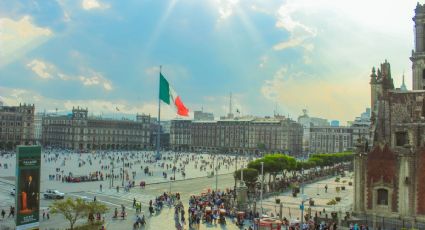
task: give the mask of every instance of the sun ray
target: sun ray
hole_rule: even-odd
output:
[[[176,5],[179,0],[171,0],[167,7],[167,8],[155,27],[155,29],[146,44],[145,51],[145,55],[143,59],[147,58],[147,57],[155,45],[158,39],[158,38],[162,31],[165,23],[168,19],[169,17]]]

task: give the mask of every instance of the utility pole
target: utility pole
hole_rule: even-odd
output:
[[[301,229],[303,228],[304,216],[304,208],[305,196],[304,191],[303,174],[303,167],[301,170],[301,194],[302,192],[301,199],[302,197],[301,204],[300,208],[301,210]]]
[[[122,185],[124,188],[124,180],[125,175],[124,171],[125,173],[124,167],[125,169],[124,159],[124,155],[122,158],[123,165],[122,174],[123,175],[122,180]]]
[[[236,199],[236,185],[237,187],[236,176],[235,178],[234,193],[235,201]],[[235,155],[235,173],[237,170],[237,163],[238,159],[237,155]]]
[[[261,218],[263,214],[263,189],[264,173],[264,162],[261,162],[261,173],[262,177],[261,182],[260,199],[261,214],[260,217]]]
[[[217,193],[218,189],[218,158],[216,155],[216,164],[215,168],[216,174],[216,190],[215,190]]]

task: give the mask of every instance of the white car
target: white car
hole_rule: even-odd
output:
[[[65,194],[58,191],[59,190],[51,189],[47,189],[45,193],[44,194],[44,198],[47,199],[64,199]]]
[[[16,189],[14,188],[13,187],[10,191],[10,195],[15,196],[16,192]]]

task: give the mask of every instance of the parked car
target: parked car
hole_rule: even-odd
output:
[[[44,198],[47,199],[64,199],[65,194],[58,191],[59,190],[51,189],[47,189],[45,193],[44,194]]]
[[[15,196],[16,192],[16,189],[14,188],[13,187],[10,191],[10,195]]]

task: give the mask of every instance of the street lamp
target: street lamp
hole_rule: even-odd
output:
[[[304,191],[303,174],[303,167],[301,170],[301,190],[302,196],[300,210],[301,208],[301,228],[303,227],[304,217],[304,203],[306,199],[306,194],[305,196]]]
[[[262,177],[261,182],[260,199],[261,214],[260,217],[261,218],[263,214],[263,202],[262,204],[263,198],[263,189],[264,173],[264,162],[261,162],[261,173]]]
[[[236,154],[235,155],[235,173],[237,170],[237,164],[238,158]],[[236,185],[237,181],[236,183],[236,176],[235,179],[234,192],[234,196],[236,200],[236,189],[237,183]]]
[[[216,193],[218,190],[217,191],[218,188],[218,158],[217,156],[216,165]]]
[[[122,176],[122,185],[124,188],[124,177],[125,177],[124,173],[125,169],[124,171],[125,166],[124,161],[124,156],[122,156],[122,159],[121,157],[123,163]]]

